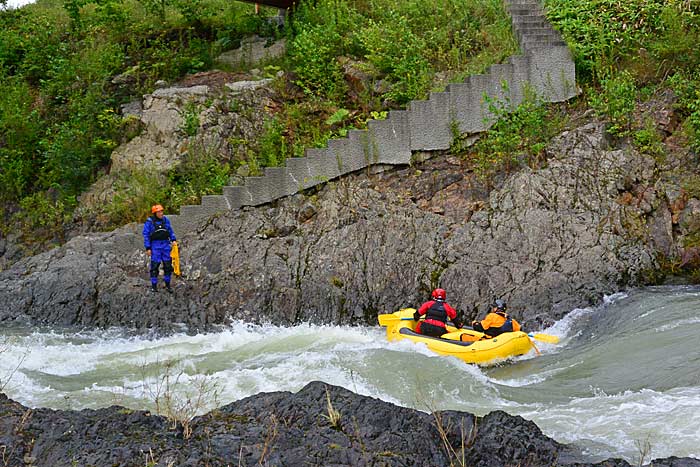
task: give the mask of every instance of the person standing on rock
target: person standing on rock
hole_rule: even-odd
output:
[[[446,290],[437,287],[431,294],[432,300],[424,303],[414,314],[414,320],[418,322],[421,316],[425,315],[425,320],[417,324],[415,329],[418,333],[434,337],[439,337],[446,333],[446,323],[449,318],[457,328],[462,328],[462,322],[458,316],[456,310],[446,302]]]
[[[165,288],[169,293],[173,292],[170,284],[173,271],[171,252],[172,245],[176,245],[176,238],[170,222],[164,214],[164,210],[161,205],[157,204],[151,207],[151,215],[145,222],[143,229],[144,246],[147,254],[150,258],[150,271],[151,291],[156,292],[161,261],[163,264]]]
[[[474,330],[485,333],[488,337],[495,337],[506,332],[514,332],[520,330],[520,325],[516,320],[511,318],[506,311],[508,307],[503,300],[497,299],[491,306],[490,311],[482,321],[475,321],[471,324]]]

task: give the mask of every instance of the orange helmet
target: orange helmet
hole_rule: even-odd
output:
[[[436,288],[436,289],[432,291],[432,298],[438,300],[446,300],[446,292],[445,290],[440,288]]]
[[[159,211],[163,211],[164,209],[162,205],[158,204],[154,205],[153,205],[151,209],[151,213],[154,214]]]

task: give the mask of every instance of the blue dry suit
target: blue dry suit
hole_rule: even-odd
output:
[[[159,220],[155,214],[146,219],[143,230],[144,246],[146,250],[151,249],[150,276],[151,284],[157,284],[160,263],[163,262],[164,276],[165,283],[169,285],[173,271],[171,255],[171,242],[176,240],[174,232],[168,219],[164,216]]]

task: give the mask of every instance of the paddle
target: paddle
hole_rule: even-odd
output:
[[[528,333],[528,336],[536,340],[537,340],[548,343],[555,344],[559,343],[559,337],[557,336],[547,334],[539,333]]]
[[[382,326],[388,326],[392,323],[398,321],[409,320],[413,320],[413,313],[416,309],[406,308],[407,309],[402,309],[394,313],[388,314],[384,314],[378,315],[379,325]],[[410,316],[401,316],[401,314],[404,314],[410,310]]]

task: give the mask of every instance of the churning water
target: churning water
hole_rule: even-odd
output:
[[[114,404],[153,409],[153,401],[167,374],[173,391],[183,395],[203,381],[220,392],[204,410],[258,393],[283,390],[296,391],[312,380],[320,380],[387,401],[423,410],[458,409],[482,415],[498,408],[534,421],[546,434],[561,442],[574,443],[594,457],[622,457],[636,463],[646,443],[651,447],[651,458],[674,456],[700,457],[700,350],[697,343],[700,332],[700,287],[655,287],[610,296],[600,308],[574,310],[545,332],[562,337],[560,345],[537,344],[542,355],[530,354],[498,366],[485,368],[465,364],[455,358],[438,356],[410,342],[387,343],[382,328],[366,328],[304,325],[291,328],[238,324],[217,333],[202,335],[181,334],[150,339],[120,330],[80,332],[21,330],[3,331],[0,340],[0,386],[6,382],[5,393],[26,405],[76,409],[102,407]]]

